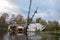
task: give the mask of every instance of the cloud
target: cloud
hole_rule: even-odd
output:
[[[51,21],[55,20],[59,22],[60,22],[60,13],[55,10],[55,11],[50,10],[46,11],[41,11],[39,10],[37,14],[36,13],[34,19],[35,17],[35,19],[40,17],[41,18],[47,21]]]
[[[0,0],[0,14],[6,12],[7,13],[11,13],[9,12],[15,13],[16,9],[18,9],[18,6],[14,4],[8,0]]]
[[[38,7],[38,12],[39,13],[35,14],[34,18],[42,17],[41,18],[48,21],[48,20],[52,20],[50,21],[55,20],[60,21],[60,17],[59,19],[60,15],[60,0],[32,0],[31,11],[30,18],[31,16],[34,12],[38,5],[39,9]],[[28,12],[29,4],[29,0],[0,0],[0,12],[5,12],[10,13],[11,16],[12,13],[17,15],[18,13],[22,14],[26,19]]]

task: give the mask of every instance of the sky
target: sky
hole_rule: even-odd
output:
[[[34,19],[35,19],[40,17],[45,20],[48,21],[50,20],[51,21],[55,20],[59,22],[60,22],[60,0],[32,0],[31,10],[30,13],[30,18],[32,16],[37,7],[38,7],[37,13],[35,14]],[[1,13],[6,12],[11,15],[14,14],[18,15],[16,14],[21,14],[25,17],[23,18],[27,18],[27,16],[29,8],[29,1],[31,0],[0,0],[0,14],[3,14]]]

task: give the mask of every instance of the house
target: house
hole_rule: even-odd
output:
[[[33,24],[29,24],[28,29],[28,31],[39,31],[37,30],[41,31],[45,29],[45,26],[41,25],[43,24],[37,23],[31,23]]]

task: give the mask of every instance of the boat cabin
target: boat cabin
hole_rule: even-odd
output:
[[[9,33],[24,33],[24,27],[20,26],[16,25],[18,26],[15,25],[13,26],[9,26],[8,31],[9,29]]]

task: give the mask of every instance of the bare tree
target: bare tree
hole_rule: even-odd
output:
[[[6,19],[10,17],[9,16],[8,13],[3,13],[1,17],[1,19],[5,24]]]

